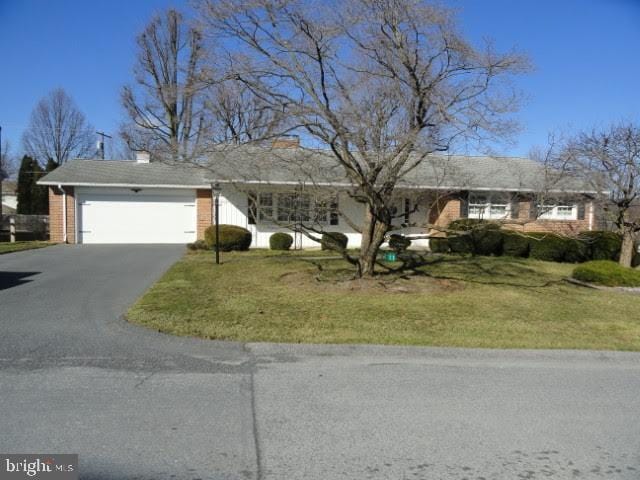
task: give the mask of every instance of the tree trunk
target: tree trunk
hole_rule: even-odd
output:
[[[623,233],[619,264],[626,267],[631,267],[634,254],[634,240],[633,233],[628,230],[624,230]]]
[[[358,260],[358,276],[363,277],[369,277],[374,275],[375,271],[375,264],[378,252],[381,245],[384,241],[384,237],[390,226],[376,219],[368,207],[363,226],[360,254]]]

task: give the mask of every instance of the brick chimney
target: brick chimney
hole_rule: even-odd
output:
[[[273,139],[272,144],[272,148],[298,148],[300,145],[300,141],[299,136],[295,135],[286,135],[288,136],[283,136]]]

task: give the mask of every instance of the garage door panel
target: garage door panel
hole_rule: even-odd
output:
[[[107,194],[96,192],[86,191],[79,195],[79,241],[83,243],[185,243],[194,241],[196,237],[196,216],[195,193],[167,191],[138,194],[131,192],[111,192]]]

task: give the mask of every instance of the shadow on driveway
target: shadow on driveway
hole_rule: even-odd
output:
[[[26,283],[33,281],[30,277],[40,274],[42,272],[22,272],[0,271],[0,290],[4,290]]]

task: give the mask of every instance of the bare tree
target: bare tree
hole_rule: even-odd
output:
[[[87,121],[84,115],[78,108],[73,100],[61,87],[49,93],[45,98],[41,99],[31,114],[29,125],[22,137],[23,147],[27,154],[44,163],[50,159],[61,165],[71,158],[80,158],[90,156],[94,151],[94,129]]]
[[[517,53],[498,54],[489,43],[476,49],[458,33],[451,10],[412,0],[344,0],[331,9],[319,8],[315,2],[300,0],[201,0],[200,8],[207,30],[219,45],[226,45],[230,50],[215,57],[233,59],[224,67],[274,111],[282,112],[302,132],[330,149],[334,160],[352,187],[352,197],[365,206],[364,218],[359,221],[362,240],[359,257],[351,259],[360,275],[373,275],[378,250],[391,227],[395,210],[395,186],[435,152],[447,152],[457,140],[481,141],[500,138],[509,133],[514,126],[507,116],[516,108],[516,96],[503,79],[527,69],[527,61]]]
[[[201,35],[197,28],[188,26],[182,15],[171,8],[164,15],[154,17],[137,39],[138,51],[137,62],[134,68],[136,86],[125,86],[122,91],[122,102],[130,121],[120,132],[131,148],[149,150],[159,158],[167,158],[173,161],[194,159],[201,155],[203,144],[209,141],[210,125],[204,112],[206,77],[203,67],[204,52]]]
[[[206,112],[210,119],[211,125],[211,139],[215,145],[228,143],[238,145],[267,139],[274,133],[282,133],[274,130],[281,120],[269,105],[254,94],[247,86],[240,82],[228,79],[223,79],[211,84],[207,92]]]
[[[632,263],[634,252],[634,243],[640,229],[640,216],[632,213],[640,200],[640,126],[630,123],[621,123],[600,131],[596,130],[579,134],[568,142],[565,153],[566,166],[569,170],[587,178],[595,191],[600,192],[600,205],[605,214],[622,236],[622,247],[619,261],[621,265],[629,267]]]

